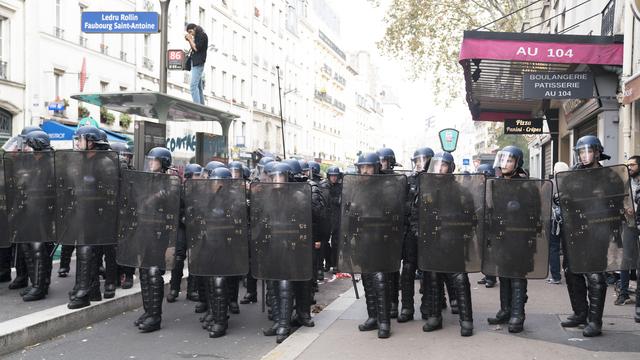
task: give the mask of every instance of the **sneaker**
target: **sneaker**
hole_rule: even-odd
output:
[[[561,280],[556,280],[551,278],[546,280],[547,284],[551,284],[558,285],[562,283]]]
[[[631,299],[630,299],[629,295],[625,294],[620,294],[622,295],[619,295],[614,303],[616,305],[620,306],[631,303]]]

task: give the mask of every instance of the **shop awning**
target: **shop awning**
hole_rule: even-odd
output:
[[[77,128],[78,127],[74,126],[63,124],[54,120],[47,120],[46,122],[45,120],[41,126],[42,130],[47,133],[52,141],[69,141],[73,140],[73,136]],[[113,142],[122,142],[126,143],[130,141],[129,137],[121,135],[109,130],[100,128],[107,133],[107,137],[108,141]]]
[[[623,59],[623,36],[595,36],[493,32],[479,31],[465,31],[461,49],[459,61],[463,68],[465,78],[466,98],[473,120],[494,121],[502,121],[506,119],[528,119],[533,117],[531,112],[540,107],[541,100],[524,100],[523,95],[522,79],[526,73],[537,72],[547,73],[572,72],[580,65],[600,65],[621,66]]]

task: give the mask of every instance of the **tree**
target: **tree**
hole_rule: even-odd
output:
[[[507,15],[525,6],[528,0],[473,0],[469,1],[451,0],[392,0],[384,20],[387,27],[383,39],[377,43],[379,49],[385,54],[409,64],[411,74],[416,78],[432,74],[435,93],[442,96],[435,97],[438,102],[448,103],[459,95],[462,72],[458,64],[459,51],[464,30],[472,30],[505,16],[489,26],[484,30],[501,31],[518,31],[526,11],[520,11],[510,16]],[[376,6],[380,6],[380,0],[368,0]]]

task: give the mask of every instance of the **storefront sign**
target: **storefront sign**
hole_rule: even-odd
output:
[[[459,133],[457,129],[448,128],[440,131],[439,136],[441,144],[443,151],[452,152],[456,151],[458,138]]]
[[[593,97],[593,77],[592,73],[582,72],[580,73],[528,73],[523,76],[523,99],[581,99]]]
[[[524,120],[518,119],[506,119],[504,123],[504,134],[541,134],[543,131],[543,119],[528,119]]]
[[[623,99],[623,104],[625,105],[630,104],[639,99],[640,99],[640,73],[635,74],[635,75],[625,82],[624,86]]]

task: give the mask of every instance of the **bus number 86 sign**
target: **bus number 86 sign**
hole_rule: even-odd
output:
[[[185,62],[185,55],[184,51],[179,49],[178,50],[172,49],[174,50],[168,50],[167,53],[167,57],[168,59],[167,64],[167,68],[170,70],[183,70],[184,60]]]

